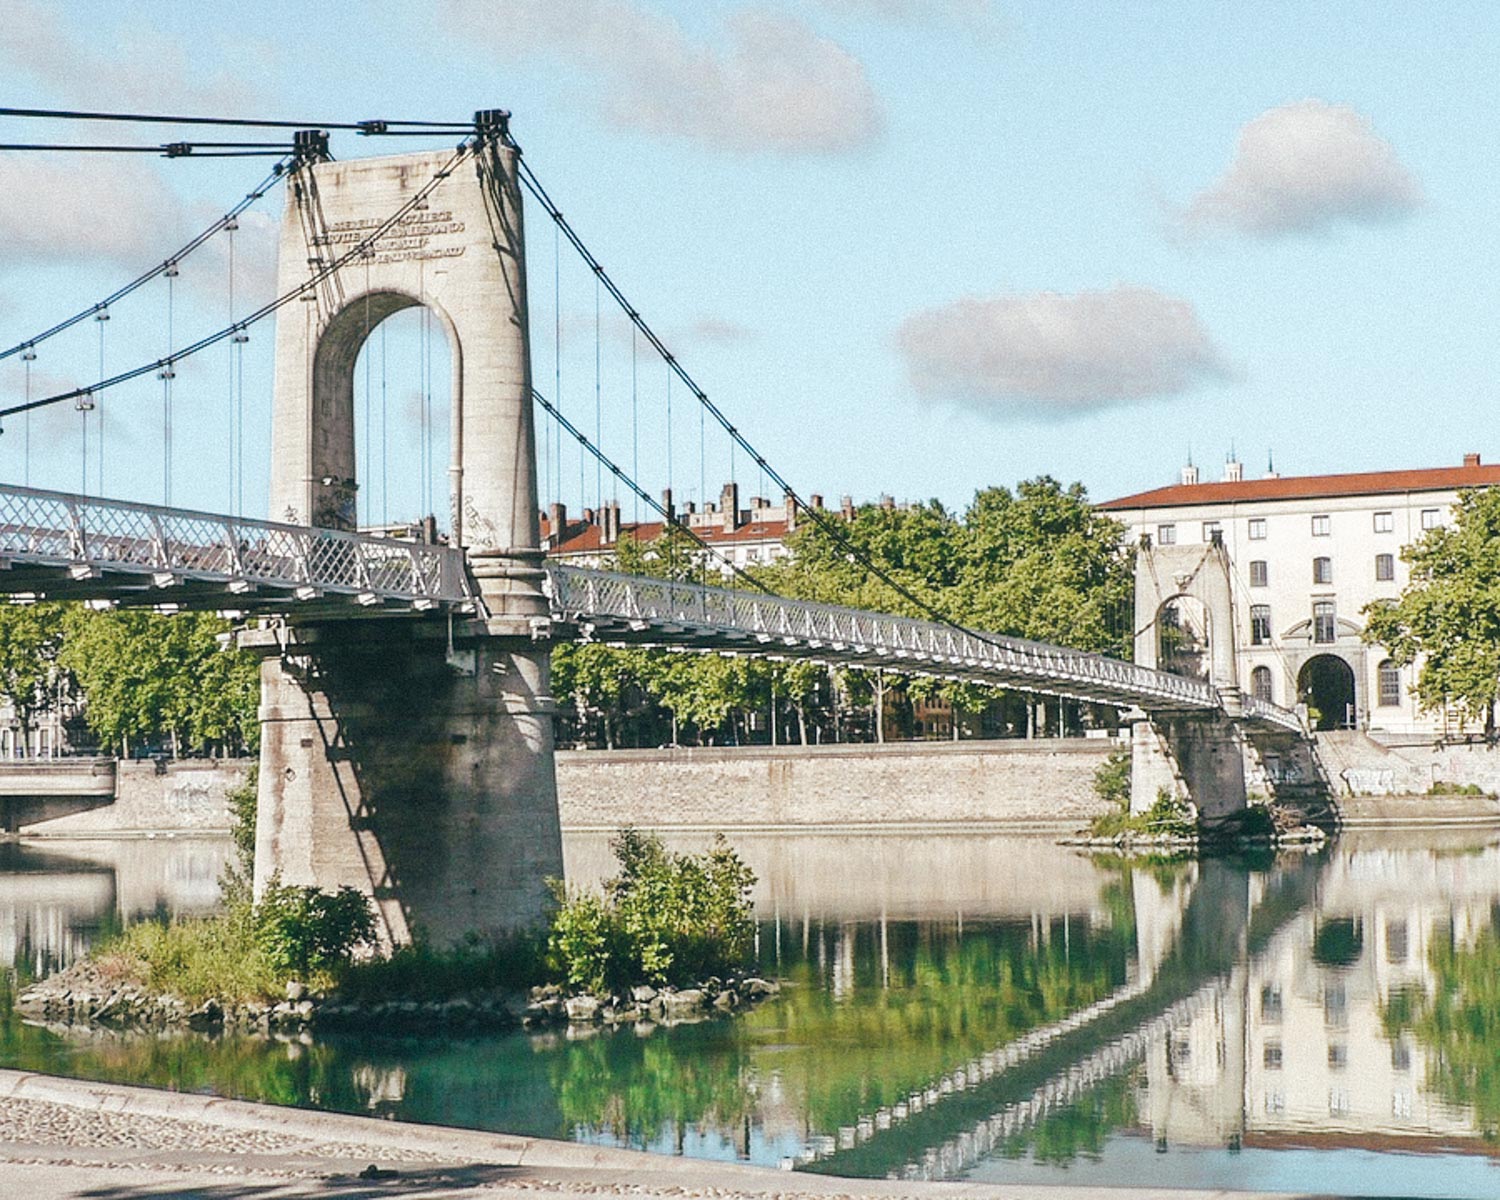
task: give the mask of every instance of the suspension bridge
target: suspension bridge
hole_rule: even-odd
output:
[[[962,627],[907,589],[816,506],[808,505],[689,374],[564,217],[511,138],[508,114],[488,110],[469,123],[361,122],[296,129],[290,144],[172,142],[156,148],[168,156],[276,154],[274,171],[218,222],[114,293],[0,352],[25,364],[25,398],[0,410],[7,432],[39,410],[74,407],[83,432],[80,493],[0,484],[0,593],[20,602],[56,599],[225,612],[245,622],[238,642],[262,655],[262,738],[256,879],[356,886],[374,896],[390,940],[401,943],[422,927],[442,941],[528,922],[542,910],[545,876],[562,874],[553,769],[548,647],[562,638],[872,666],[1120,707],[1168,730],[1219,728],[1219,741],[1182,756],[1189,790],[1223,778],[1222,751],[1241,729],[1288,736],[1302,729],[1295,714],[1241,696],[1230,678],[1194,679],[1140,665]],[[622,487],[713,556],[670,501],[673,385],[698,416],[700,440],[710,426],[851,558],[926,615],[918,620],[778,597],[730,564],[722,588],[547,564],[539,538],[540,491],[562,477],[562,435],[578,443],[581,493],[593,461],[596,499]],[[371,442],[369,358],[360,353],[382,321],[418,308],[453,351],[445,542],[361,531],[361,491],[376,468]],[[230,353],[229,489],[240,511],[245,488],[243,356],[250,329],[275,317],[268,520],[184,509],[171,504],[177,368],[221,345]],[[595,309],[594,437],[534,386],[523,197],[530,195],[592,280]],[[90,496],[89,419],[109,394],[143,379],[162,389],[163,505]],[[235,307],[232,238],[247,210],[276,183],[286,188],[274,297],[244,312]],[[184,260],[221,235],[231,243],[229,320],[179,345],[173,341],[174,281]],[[630,327],[632,452],[628,471],[605,452],[599,331],[606,297]],[[167,285],[168,353],[111,373],[105,370],[103,319],[156,279]],[[642,346],[666,374],[668,493],[659,504],[640,480],[636,355]],[[99,332],[99,369],[90,382],[32,395],[37,348],[92,319]],[[457,135],[457,149],[338,161],[329,154],[329,128],[365,135]],[[436,492],[428,358],[423,354],[422,495]],[[554,380],[561,392],[561,308],[555,311]],[[98,415],[96,488],[104,479],[102,412]],[[364,427],[355,404],[363,362]],[[111,114],[69,113],[73,121],[113,119]]]

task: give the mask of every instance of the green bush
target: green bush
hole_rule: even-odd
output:
[[[1476,784],[1460,784],[1444,781],[1435,781],[1429,788],[1427,794],[1431,796],[1443,796],[1447,795],[1466,796],[1489,796],[1490,794]]]
[[[135,980],[155,992],[173,993],[194,1004],[211,998],[230,1003],[279,997],[290,979],[297,979],[320,988],[330,986],[346,966],[358,945],[372,941],[377,929],[367,897],[348,886],[331,895],[314,888],[284,886],[273,880],[259,905],[240,899],[216,916],[134,924],[99,949],[98,958],[107,974]]]
[[[1106,760],[1096,769],[1093,779],[1094,791],[1102,801],[1118,805],[1122,812],[1129,811],[1132,755],[1130,749],[1118,749],[1111,753]]]
[[[1122,834],[1134,834],[1150,836],[1165,835],[1184,838],[1197,835],[1196,823],[1187,804],[1164,789],[1159,789],[1157,797],[1149,809],[1142,813],[1130,814],[1128,810],[1128,793],[1124,807],[1118,811],[1102,814],[1090,823],[1090,835],[1100,838],[1114,838]]]
[[[347,885],[330,894],[313,887],[286,886],[272,878],[252,912],[256,943],[274,972],[284,978],[308,979],[316,972],[330,972],[346,961],[357,946],[372,942],[376,935],[375,917],[366,895]]]
[[[602,895],[567,891],[559,881],[552,884],[559,903],[548,937],[548,967],[572,985],[592,991],[619,990],[639,982],[683,984],[742,969],[753,944],[754,924],[750,893],[756,877],[721,837],[702,855],[669,852],[657,836],[626,828],[610,843],[621,873],[605,883]]]

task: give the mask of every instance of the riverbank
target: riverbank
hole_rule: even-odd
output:
[[[262,1105],[215,1098],[0,1070],[0,1192],[36,1200],[113,1196],[245,1197],[353,1200],[392,1194],[407,1197],[519,1196],[762,1197],[1004,1197],[1008,1200],[1132,1200],[1160,1194],[1158,1189],[987,1185],[851,1179],[785,1172],[735,1163],[717,1163],[548,1140]],[[1179,1200],[1272,1195],[1215,1189],[1174,1191]]]

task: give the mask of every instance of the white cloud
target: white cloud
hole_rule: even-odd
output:
[[[264,99],[264,90],[236,71],[206,65],[205,52],[214,48],[187,44],[121,7],[121,18],[112,28],[100,29],[89,17],[73,30],[58,16],[66,7],[32,0],[0,0],[0,60],[7,64],[10,74],[26,76],[60,98],[90,108],[135,108],[162,105],[175,114],[198,111],[211,113],[240,109]],[[234,60],[264,59],[263,46],[241,42],[234,47]],[[96,102],[107,95],[109,104]]]
[[[171,251],[181,207],[155,171],[136,160],[105,157],[90,160],[86,170],[71,156],[0,154],[0,193],[6,200],[0,207],[0,264],[6,271],[43,263],[105,263],[135,271],[144,269]]]
[[[816,0],[822,7],[833,12],[877,19],[897,24],[920,26],[958,26],[976,32],[989,32],[999,22],[991,0]]]
[[[1117,405],[1176,394],[1229,375],[1223,360],[1189,302],[1146,288],[1118,285],[1110,289],[1069,294],[1042,292],[967,298],[908,317],[896,335],[914,387],[925,398],[951,402],[987,415],[1016,415],[1040,419],[1056,419]]]
[[[1399,160],[1392,146],[1376,133],[1370,120],[1350,107],[1311,98],[1268,110],[1242,127],[1230,167],[1216,183],[1196,196],[1181,218],[1190,232],[1226,231],[1260,237],[1324,232],[1341,223],[1381,223],[1403,218],[1423,202],[1421,185]]]
[[[815,154],[848,152],[872,141],[883,123],[879,101],[858,59],[793,16],[762,7],[741,8],[723,19],[723,46],[694,36],[677,21],[634,0],[513,0],[498,6],[491,0],[450,0],[453,27],[465,37],[486,36],[502,55],[542,52],[558,55],[585,69],[601,110],[617,126],[733,150]]]

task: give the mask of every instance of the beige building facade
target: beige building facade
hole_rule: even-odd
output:
[[[1380,647],[1364,644],[1365,606],[1398,597],[1410,578],[1400,551],[1431,529],[1450,523],[1460,490],[1500,484],[1500,466],[1482,464],[1478,454],[1468,454],[1460,466],[1321,476],[1244,478],[1241,463],[1228,462],[1223,479],[1206,483],[1194,467],[1184,468],[1180,483],[1111,500],[1100,507],[1126,524],[1132,543],[1147,539],[1156,546],[1224,545],[1231,565],[1236,673],[1241,691],[1283,706],[1307,705],[1310,722],[1318,729],[1361,729],[1391,742],[1460,732],[1449,714],[1420,711],[1413,693],[1415,669],[1398,667]]]

